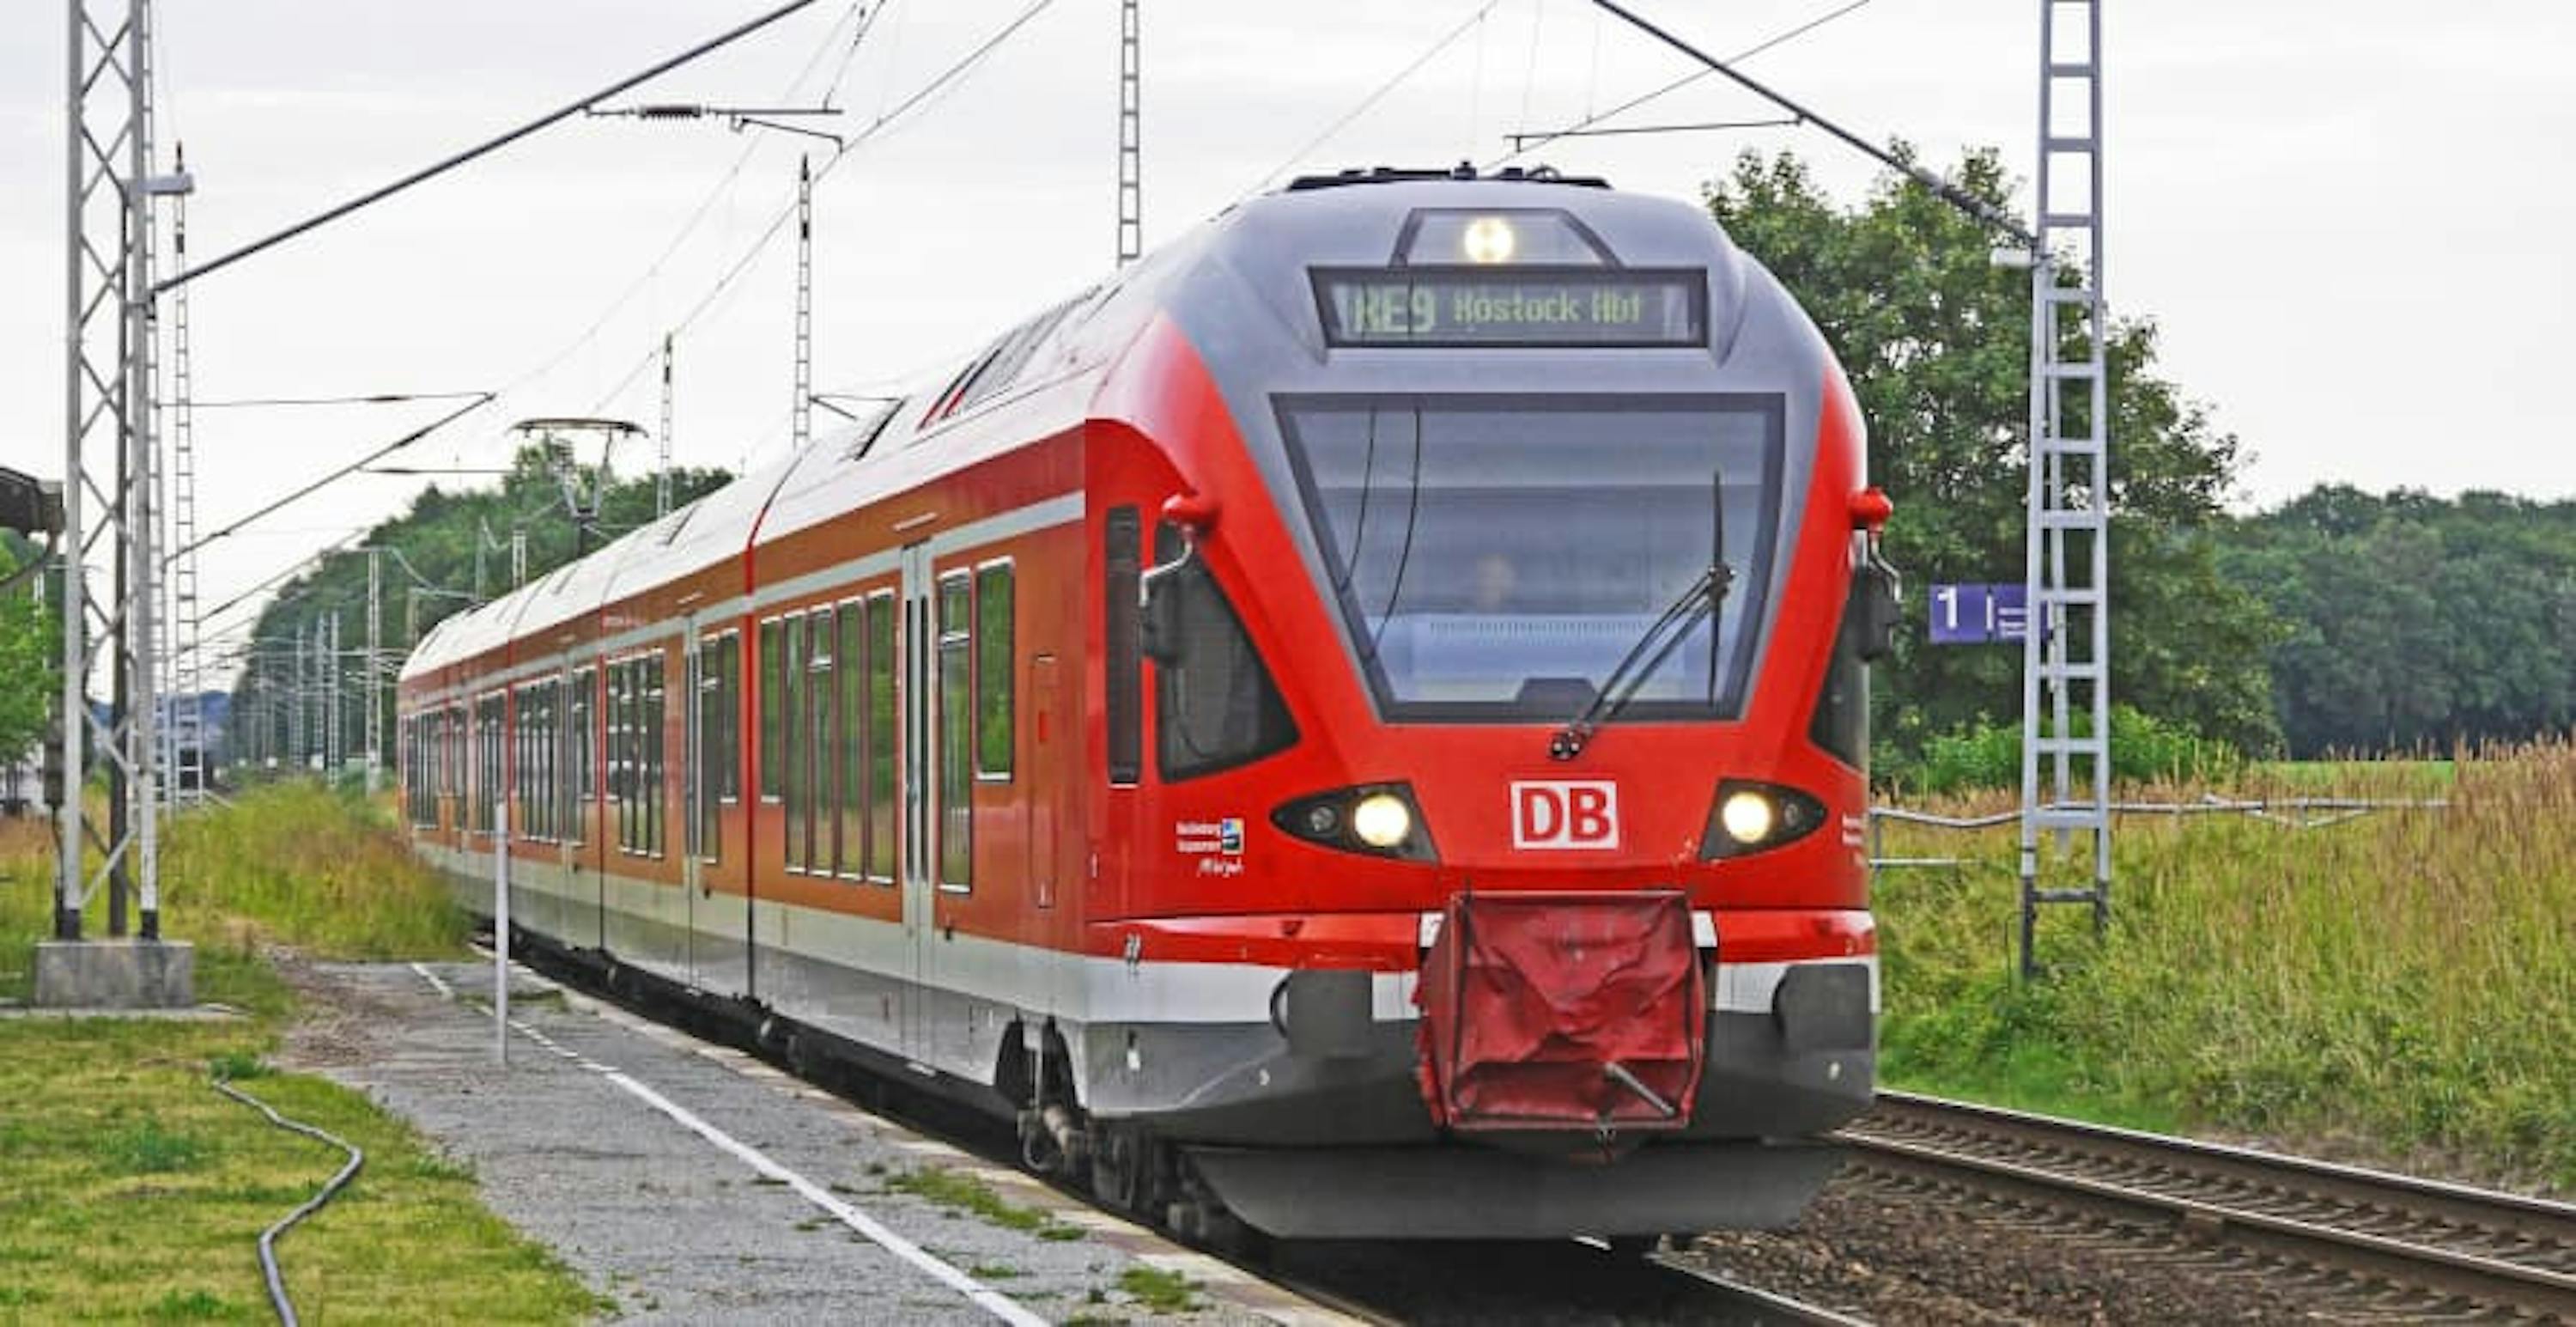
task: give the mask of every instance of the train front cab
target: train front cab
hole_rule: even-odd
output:
[[[1877,975],[1862,848],[1865,683],[1845,608],[1880,590],[1854,532],[1863,432],[1839,371],[1804,315],[1691,209],[1603,194],[1584,200],[1583,241],[1603,235],[1655,283],[1547,268],[1533,284],[1651,300],[1674,270],[1707,287],[1670,345],[1333,345],[1328,322],[1357,316],[1317,274],[1388,266],[1388,250],[1502,215],[1530,240],[1568,211],[1565,186],[1480,184],[1349,190],[1244,219],[1207,289],[1183,288],[1109,379],[1090,451],[1103,693],[1095,731],[1110,779],[1093,828],[1102,848],[1076,1075],[1117,1189],[1123,1127],[1179,1146],[1189,1175],[1250,1224],[1282,1237],[1542,1237],[1781,1225],[1795,1218],[1838,1160],[1813,1138],[1863,1110],[1872,1096]],[[1714,564],[1724,594],[1662,646],[1636,646]],[[1462,932],[1500,936],[1517,900],[1527,969],[1462,946]],[[1279,312],[1275,345],[1243,332],[1248,298]],[[1609,697],[1622,655],[1643,680]]]

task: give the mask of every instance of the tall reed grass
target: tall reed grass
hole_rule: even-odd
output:
[[[2444,789],[2420,767],[2341,766],[2323,788],[2316,771],[2248,770],[2227,797],[2447,795],[2447,811],[2384,811],[2343,824],[2300,831],[2238,816],[2124,817],[2117,826],[2112,927],[2097,943],[2083,908],[2048,909],[2039,947],[2050,974],[2027,985],[2013,971],[2013,828],[1968,837],[1890,826],[1890,855],[1964,857],[1962,868],[1882,871],[1877,891],[1888,1004],[1884,1030],[1890,1079],[2162,1124],[2202,1125],[2316,1141],[2349,1141],[2389,1159],[2439,1151],[2477,1173],[2576,1188],[2576,745],[2565,740],[2459,753]],[[2123,790],[2137,801],[2195,801],[2211,788],[2164,786]]]
[[[450,956],[461,953],[470,927],[433,874],[408,851],[387,807],[358,796],[295,781],[255,787],[231,804],[193,812],[169,820],[162,839],[162,910],[168,934],[198,943],[201,963],[250,962],[264,942],[288,945],[315,957],[358,960]],[[0,820],[0,936],[29,943],[51,931],[54,846],[46,820]],[[25,974],[15,955],[0,956],[0,994],[23,994]],[[99,896],[86,909],[85,932],[105,934],[105,899]]]

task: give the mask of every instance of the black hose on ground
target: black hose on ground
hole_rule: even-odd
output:
[[[298,1327],[299,1319],[286,1291],[274,1248],[276,1239],[287,1230],[321,1208],[355,1176],[364,1163],[364,1151],[345,1140],[309,1124],[287,1118],[269,1105],[234,1088],[226,1078],[218,1077],[211,1082],[215,1090],[264,1114],[273,1125],[341,1148],[349,1156],[344,1166],[313,1195],[261,1233],[257,1247],[271,1303],[283,1327]]]

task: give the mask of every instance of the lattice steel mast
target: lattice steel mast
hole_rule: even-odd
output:
[[[2042,17],[2031,377],[2031,457],[2026,545],[2026,588],[2030,625],[2025,635],[2020,876],[2020,963],[2025,976],[2036,975],[2036,917],[2043,904],[2089,904],[2097,932],[2107,925],[2111,880],[2109,590],[2109,406],[2103,270],[2102,42],[2100,0],[2041,0]],[[2091,869],[2087,884],[2052,886],[2043,880],[2042,839],[2053,832],[2062,853],[2079,833],[2090,835]],[[2052,794],[2042,801],[2044,776]]]
[[[153,506],[157,457],[153,427],[153,197],[184,192],[185,176],[152,176],[150,0],[127,0],[121,5],[68,0],[66,403],[60,731],[63,794],[57,816],[56,936],[80,939],[82,909],[102,882],[110,889],[109,935],[124,936],[129,895],[140,907],[140,935],[158,939],[158,654],[154,646],[160,573]],[[108,766],[109,790],[103,834],[81,796],[92,748]],[[87,680],[103,651],[115,686],[107,719],[99,722],[87,704]],[[110,594],[103,602],[91,592],[94,557],[107,565]],[[92,847],[100,854],[96,873],[87,868]]]

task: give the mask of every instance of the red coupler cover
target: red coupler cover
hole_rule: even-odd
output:
[[[1502,893],[1453,895],[1418,983],[1425,1095],[1436,1121],[1456,1131],[1604,1127],[1646,1131],[1684,1128],[1690,1118],[1705,1054],[1706,996],[1687,897],[1676,890],[1629,893]]]

